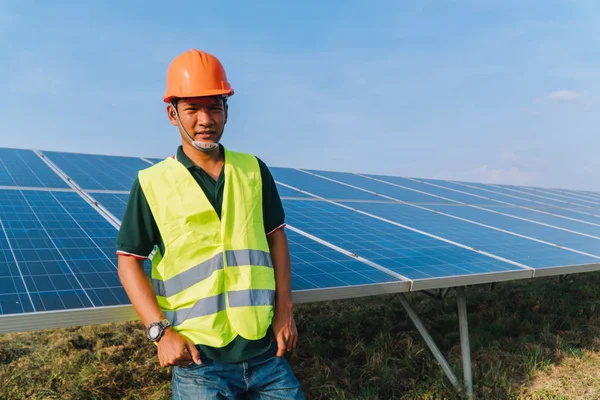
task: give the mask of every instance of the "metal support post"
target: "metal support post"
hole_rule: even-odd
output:
[[[472,400],[474,397],[473,390],[472,371],[470,349],[469,335],[467,315],[465,292],[464,287],[460,287],[456,289],[457,297],[457,302],[461,348],[462,362],[464,377],[464,382],[466,386],[466,391],[467,399]]]
[[[448,363],[423,324],[411,306],[403,293],[400,293],[399,297],[402,304],[414,324],[423,338],[433,355],[440,364],[443,370],[450,381],[457,391],[461,392],[462,387],[453,371]]]

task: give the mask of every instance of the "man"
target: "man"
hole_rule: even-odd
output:
[[[119,277],[135,309],[146,329],[146,336],[156,344],[161,367],[173,367],[172,389],[174,399],[195,398],[214,399],[254,398],[269,399],[304,399],[300,386],[283,355],[297,347],[297,332],[292,311],[290,260],[287,239],[284,229],[284,211],[273,179],[266,165],[254,156],[229,150],[220,144],[228,114],[227,98],[234,93],[220,61],[211,54],[193,49],[176,57],[169,66],[165,99],[169,121],[179,129],[183,141],[175,155],[140,172],[133,186],[117,240]],[[152,251],[152,278],[148,278],[143,269],[144,261]]]

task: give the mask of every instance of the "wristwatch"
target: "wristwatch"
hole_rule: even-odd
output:
[[[163,335],[166,328],[171,326],[169,320],[165,319],[160,321],[151,323],[147,328],[146,334],[149,339],[154,342],[158,342]]]

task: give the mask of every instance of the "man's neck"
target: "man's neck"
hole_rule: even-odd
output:
[[[196,165],[204,169],[208,167],[214,166],[223,162],[224,158],[223,153],[220,146],[216,149],[210,152],[203,152],[196,149],[190,145],[183,144],[182,148],[187,157]]]

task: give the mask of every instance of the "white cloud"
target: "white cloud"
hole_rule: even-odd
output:
[[[568,102],[570,101],[574,101],[580,98],[582,96],[578,92],[571,90],[556,90],[558,91],[553,91],[546,94],[541,98],[545,100],[560,101],[564,101]]]
[[[505,150],[501,150],[500,154],[500,158],[503,160],[512,161],[517,161],[518,157],[517,156],[514,152],[507,151]]]
[[[545,169],[548,163],[546,159],[539,157],[530,155],[531,150],[515,149],[507,149],[502,146],[496,157],[492,157],[486,162],[476,167],[464,169],[456,169],[453,171],[445,171],[437,174],[436,179],[442,179],[477,182],[495,184],[526,185],[537,184],[547,175]]]
[[[485,183],[510,184],[521,185],[534,183],[538,179],[538,174],[534,171],[529,171],[521,169],[517,167],[511,167],[506,169],[502,168],[492,168],[487,165],[483,165],[464,172],[464,177],[469,180]]]

